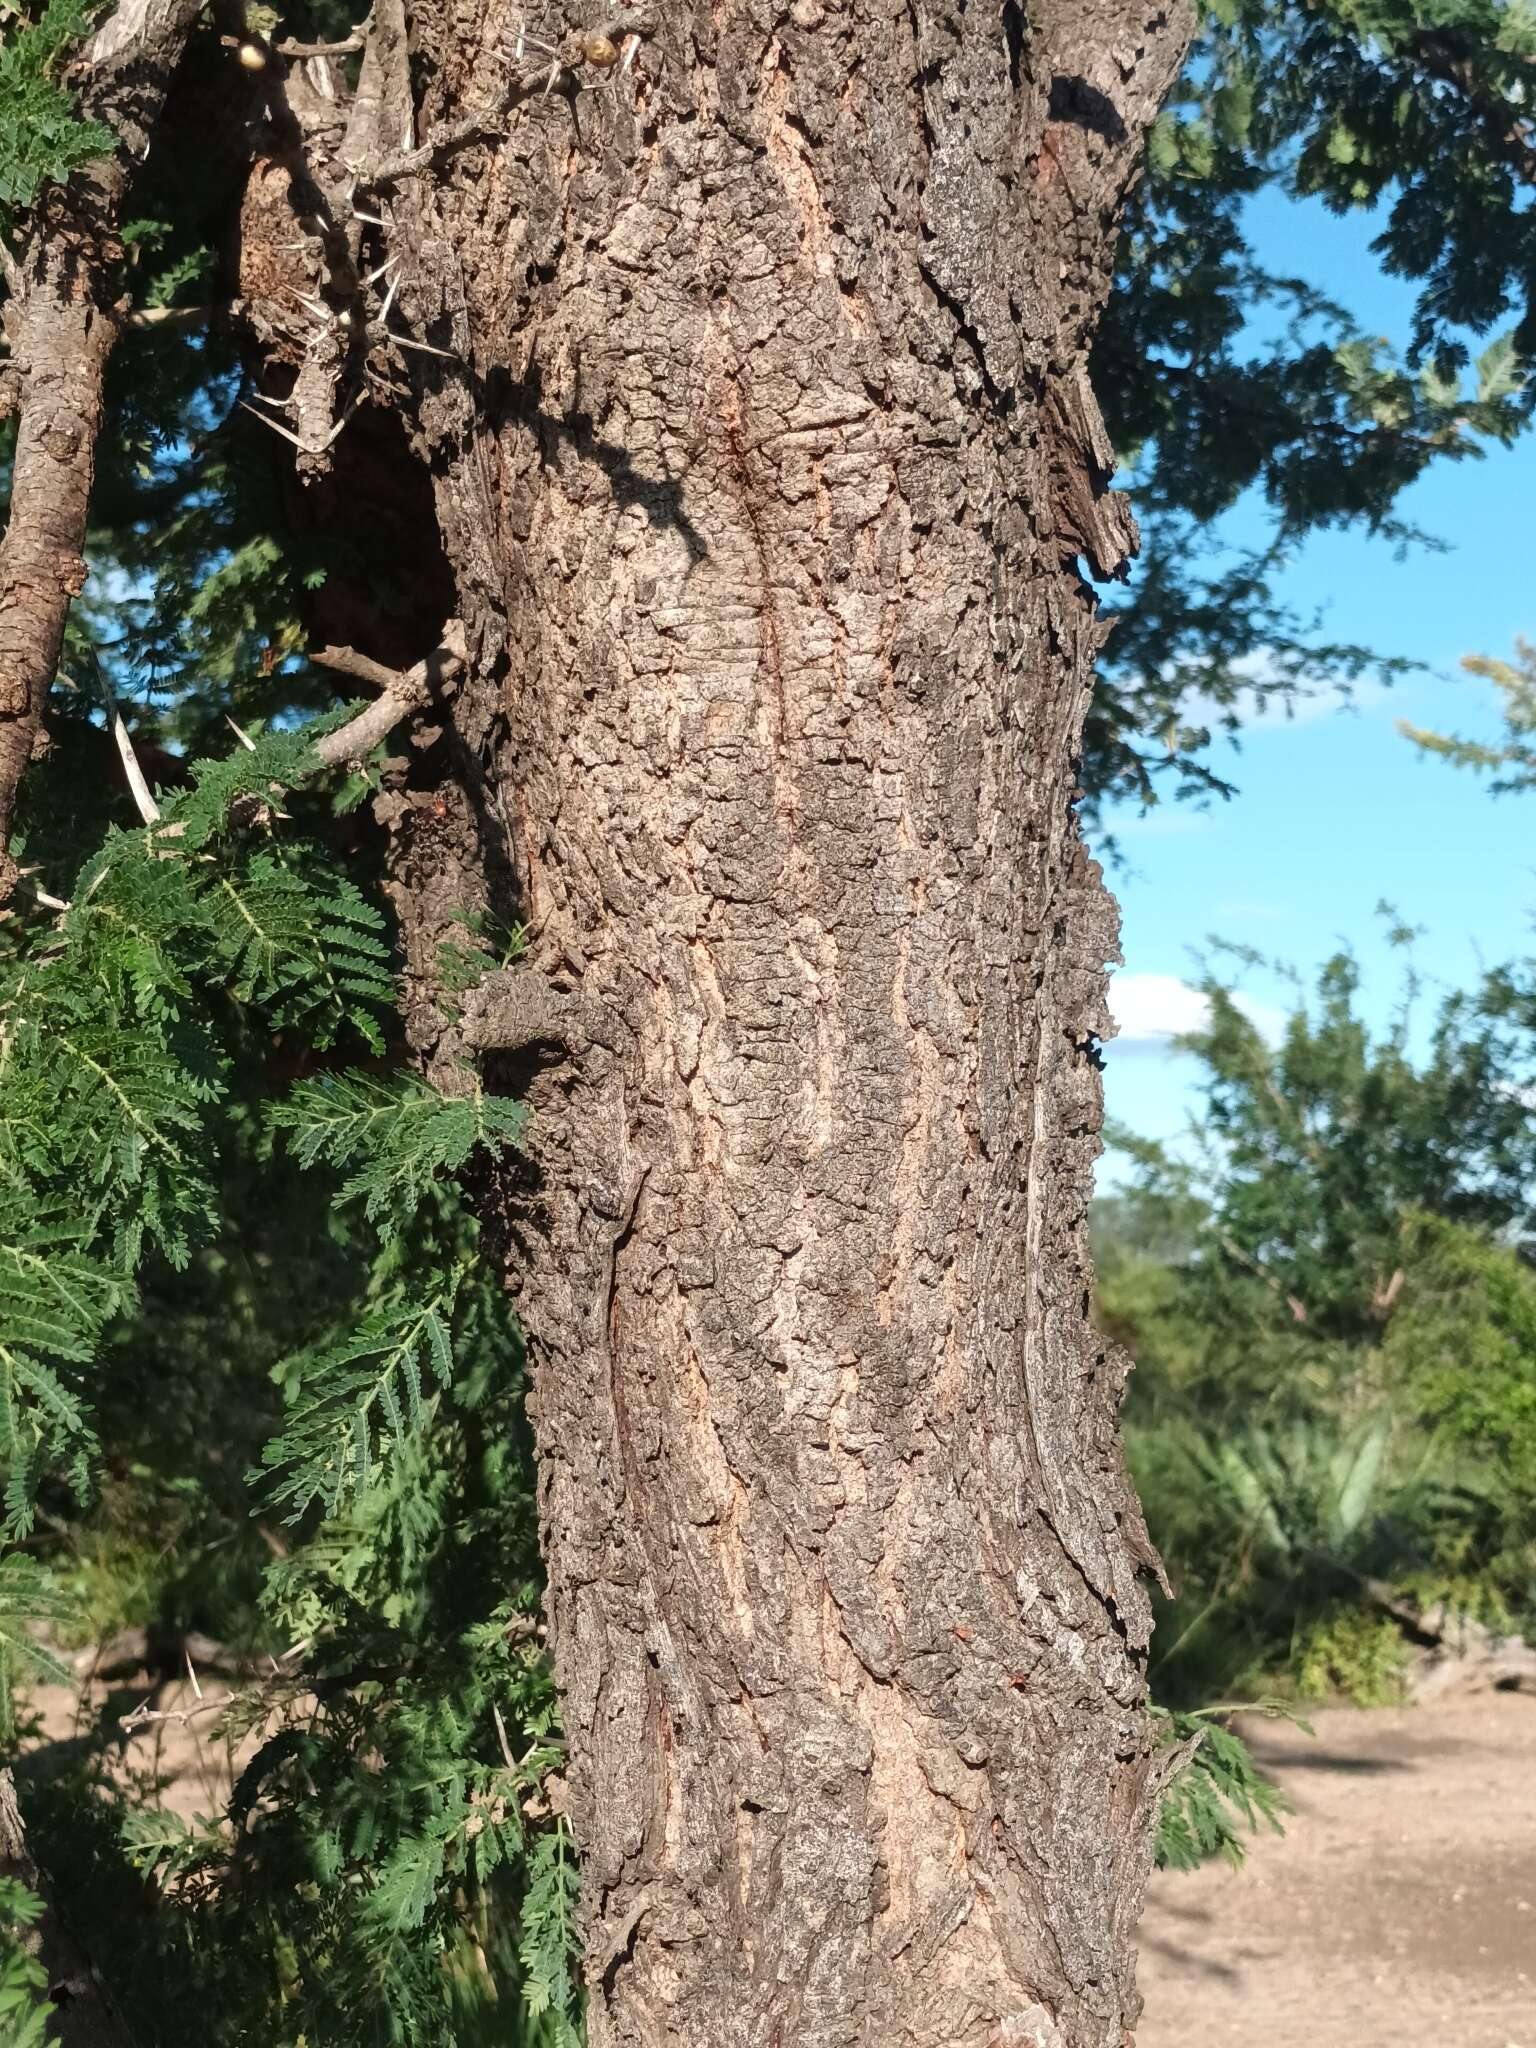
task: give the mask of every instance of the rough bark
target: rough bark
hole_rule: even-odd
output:
[[[121,256],[116,230],[134,159],[143,155],[176,62],[201,0],[123,0],[85,51],[76,79],[82,115],[106,122],[121,139],[121,153],[88,166],[63,186],[47,187],[5,254],[5,330],[10,352],[5,396],[19,414],[8,519],[0,545],[0,905],[15,887],[15,868],[8,851],[20,779],[37,743],[44,704],[58,666],[70,604],[85,581],[84,545],[97,439],[101,430],[103,375],[119,326],[114,279]]]
[[[570,1744],[569,1812],[584,1854],[592,2044],[1120,2048],[1134,2030],[1133,1943],[1161,1769],[1144,1711],[1150,1551],[1116,1441],[1124,1367],[1092,1332],[1084,1220],[1101,1115],[1097,1055],[1116,914],[1073,818],[1075,762],[1100,630],[1080,563],[1110,574],[1133,542],[1083,363],[1110,272],[1119,205],[1190,28],[1184,1],[1037,0],[1027,9],[844,0],[642,0],[619,18],[643,37],[633,70],[610,85],[573,65],[550,98],[516,106],[500,139],[400,184],[394,196],[412,325],[461,359],[418,364],[420,429],[473,660],[454,706],[454,798],[470,821],[425,893],[472,886],[478,846],[504,842],[535,943],[529,963],[483,987],[464,1021],[471,1040],[533,1103],[530,1185],[508,1207],[532,1349],[551,1628]],[[491,98],[519,15],[478,0],[413,9],[423,149]]]

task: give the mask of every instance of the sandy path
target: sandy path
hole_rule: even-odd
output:
[[[1242,1873],[1221,1866],[1156,1878],[1142,1930],[1140,1974],[1146,2005],[1137,2048],[1431,2048],[1536,2048],[1536,1697],[1492,1693],[1471,1701],[1400,1711],[1327,1710],[1312,1717],[1315,1738],[1267,1721],[1244,1731],[1295,1807],[1284,1840],[1260,1839]]]

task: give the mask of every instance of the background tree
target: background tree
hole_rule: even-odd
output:
[[[1360,1018],[1355,964],[1339,955],[1273,1046],[1213,983],[1211,1026],[1187,1042],[1203,1065],[1204,1108],[1189,1145],[1175,1152],[1117,1133],[1137,1165],[1131,1182],[1096,1208],[1101,1322],[1139,1361],[1127,1419],[1131,1461],[1178,1593],[1157,1632],[1156,1685],[1165,1700],[1195,1704],[1284,1687],[1312,1697],[1340,1687],[1369,1702],[1399,1697],[1409,1651],[1441,1640],[1454,1613],[1511,1632],[1530,1629],[1531,1550],[1536,1524],[1529,1437],[1536,1396],[1530,1252],[1532,1013],[1528,973],[1497,972],[1420,1022],[1413,987],[1389,1030],[1374,1037]]]

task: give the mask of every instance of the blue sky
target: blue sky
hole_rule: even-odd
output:
[[[1171,1050],[1166,1028],[1188,1027],[1192,999],[1179,985],[1199,977],[1198,954],[1212,935],[1246,944],[1308,973],[1343,942],[1353,947],[1365,970],[1364,1007],[1383,1020],[1393,1007],[1403,961],[1388,945],[1375,906],[1385,897],[1424,932],[1414,956],[1425,975],[1463,987],[1486,965],[1530,950],[1530,913],[1536,909],[1536,796],[1492,799],[1482,781],[1421,754],[1395,731],[1398,720],[1483,738],[1498,731],[1493,690],[1458,670],[1463,653],[1508,654],[1517,634],[1535,638],[1536,435],[1509,450],[1433,469],[1398,504],[1401,517],[1452,544],[1444,554],[1417,548],[1398,561],[1391,546],[1354,531],[1313,538],[1287,573],[1286,593],[1303,613],[1323,608],[1325,633],[1428,663],[1431,673],[1383,691],[1368,687],[1350,709],[1304,704],[1291,722],[1271,714],[1243,731],[1238,752],[1220,743],[1213,763],[1241,793],[1204,811],[1170,803],[1141,818],[1132,806],[1109,814],[1126,865],[1110,877],[1122,904],[1124,965],[1110,991],[1123,1033],[1105,1049],[1107,1112],[1147,1135],[1174,1136],[1192,1107],[1193,1062]],[[1319,204],[1266,195],[1251,211],[1253,244],[1271,269],[1296,271],[1350,307],[1368,330],[1405,342],[1413,292],[1378,271],[1368,220],[1336,220]],[[1260,1010],[1281,1011],[1290,998],[1283,981],[1245,970],[1236,984]],[[1239,507],[1231,526],[1238,538],[1259,532]],[[1100,1184],[1116,1177],[1111,1156]]]

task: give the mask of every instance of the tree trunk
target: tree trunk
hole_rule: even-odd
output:
[[[513,108],[501,139],[397,185],[406,316],[459,364],[423,359],[420,423],[474,658],[458,700],[440,860],[416,859],[431,901],[509,852],[531,957],[481,992],[466,1028],[532,1102],[531,1183],[506,1204],[533,1358],[550,1618],[570,1748],[568,1809],[584,1858],[592,2045],[1121,2048],[1134,2030],[1133,1944],[1161,1770],[1144,1709],[1150,1551],[1117,1445],[1123,1370],[1091,1329],[1085,1220],[1101,1115],[1097,1053],[1116,914],[1073,818],[1075,764],[1100,629],[1079,562],[1113,573],[1133,541],[1083,367],[1143,133],[1183,56],[1188,10],[1109,0],[867,8],[846,0],[636,0],[631,69],[569,57],[556,91]],[[520,16],[447,4],[412,10],[426,140],[497,93]]]
[[[36,745],[44,706],[58,667],[70,605],[85,583],[84,549],[106,364],[117,336],[116,273],[123,254],[117,232],[133,159],[142,156],[201,0],[123,0],[93,37],[76,68],[81,115],[105,122],[122,141],[122,153],[95,161],[62,186],[46,186],[36,207],[21,219],[13,248],[0,243],[8,296],[3,315],[10,357],[0,388],[0,408],[18,415],[7,524],[0,542],[0,908],[9,899],[17,877],[9,846],[20,779]]]

